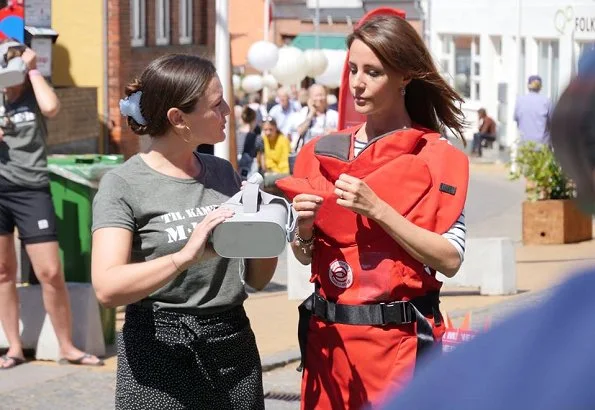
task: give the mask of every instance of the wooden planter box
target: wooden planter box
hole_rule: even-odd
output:
[[[559,244],[579,242],[592,239],[592,216],[584,214],[575,204],[573,200],[542,200],[540,201],[527,201],[523,202],[522,214],[523,226],[523,242],[526,245],[537,244]]]

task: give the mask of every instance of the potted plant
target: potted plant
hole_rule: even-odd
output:
[[[553,154],[551,147],[546,144],[537,144],[533,142],[527,142],[519,145],[516,156],[513,160],[516,165],[516,170],[511,173],[511,179],[515,180],[524,177],[526,181],[527,200],[522,204],[523,244],[553,244],[572,243],[592,239],[592,216],[584,213],[578,208],[573,200],[576,193],[574,185],[564,174]]]

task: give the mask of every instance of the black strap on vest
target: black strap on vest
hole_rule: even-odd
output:
[[[297,370],[302,372],[307,348],[307,338],[311,316],[314,315],[327,322],[355,325],[370,325],[374,326],[401,325],[416,323],[417,327],[417,359],[436,344],[434,338],[431,325],[425,316],[433,316],[436,326],[441,325],[441,316],[438,308],[439,302],[439,292],[433,292],[409,301],[398,301],[387,303],[360,305],[353,305],[339,304],[326,300],[316,292],[306,299],[299,307],[298,337],[301,356],[301,362]]]

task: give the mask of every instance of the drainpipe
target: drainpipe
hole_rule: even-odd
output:
[[[426,5],[425,9],[421,6],[421,2],[417,4],[419,4],[423,14],[424,18],[424,34],[427,48],[432,51],[431,44],[431,0],[426,0]]]
[[[109,79],[108,71],[109,66],[108,57],[108,29],[109,25],[108,16],[108,0],[103,0],[103,63],[104,67],[103,90],[102,89],[103,97],[103,114],[102,123],[104,123],[102,127],[102,146],[100,147],[100,151],[105,154],[109,153],[109,136],[110,132],[109,103],[108,99],[109,95],[108,91]]]
[[[521,94],[521,89],[523,82],[522,73],[520,72],[522,52],[521,41],[522,29],[522,0],[517,0],[517,17],[516,50],[516,58],[517,62],[516,69],[517,75],[515,101],[511,103],[515,104]],[[518,127],[514,127],[517,129],[516,138],[511,143],[511,150],[510,154],[511,164],[510,171],[513,173],[517,172],[518,168],[516,161],[518,149],[518,137],[521,137],[518,133]]]
[[[315,49],[319,50],[319,45],[320,25],[320,7],[319,0],[316,0],[315,21]]]
[[[229,79],[231,74],[230,65],[230,52],[229,21],[229,4],[228,0],[216,0],[216,25],[215,50],[216,68],[223,87],[223,95],[227,98],[231,95],[230,90],[230,83]],[[228,160],[230,159],[230,126],[228,120],[225,131],[226,137],[224,141],[214,145],[214,156]],[[233,102],[230,102],[233,108]]]
[[[264,38],[263,36],[264,41],[270,41],[270,29],[269,31],[270,12],[271,0],[264,0],[264,17],[263,28]],[[269,97],[269,92],[268,87],[264,86],[262,90],[262,102],[267,106]],[[269,70],[265,70],[261,73],[263,77],[269,74]],[[273,42],[274,44],[274,39]]]

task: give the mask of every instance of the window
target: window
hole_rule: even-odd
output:
[[[307,7],[311,9],[318,7],[323,8],[363,8],[363,0],[343,0],[339,1],[333,0],[307,0],[306,3]]]
[[[452,42],[453,44],[452,36],[448,35],[440,36],[441,44],[441,56],[439,60],[438,67],[442,75],[449,84],[452,84],[452,75],[451,73],[455,71],[453,67],[454,61],[452,51]]]
[[[558,96],[559,74],[559,47],[558,40],[537,40],[538,50],[538,73],[542,79],[542,92],[555,102]]]
[[[168,45],[170,42],[170,0],[156,0],[156,45]]]
[[[146,0],[131,0],[130,3],[131,11],[130,9],[131,21],[131,46],[136,47],[144,46],[146,42],[146,13],[145,15]]]
[[[454,51],[454,88],[465,98],[473,100],[480,100],[480,77],[481,71],[479,41],[479,37],[469,36],[453,36],[452,39]]]
[[[577,41],[575,44],[574,54],[575,56],[575,63],[574,70],[573,74],[576,74],[578,71],[578,63],[583,53],[588,50],[592,50],[595,49],[595,42],[585,41]]]
[[[473,36],[463,36],[441,35],[441,55],[438,62],[441,73],[449,84],[453,86],[462,97],[472,100],[480,100],[480,76],[481,72],[480,55],[480,44],[479,37]]]
[[[179,42],[181,44],[191,44],[193,39],[193,26],[192,24],[193,10],[192,6],[193,0],[179,0],[179,12],[180,10],[179,19],[179,35],[180,33]]]

